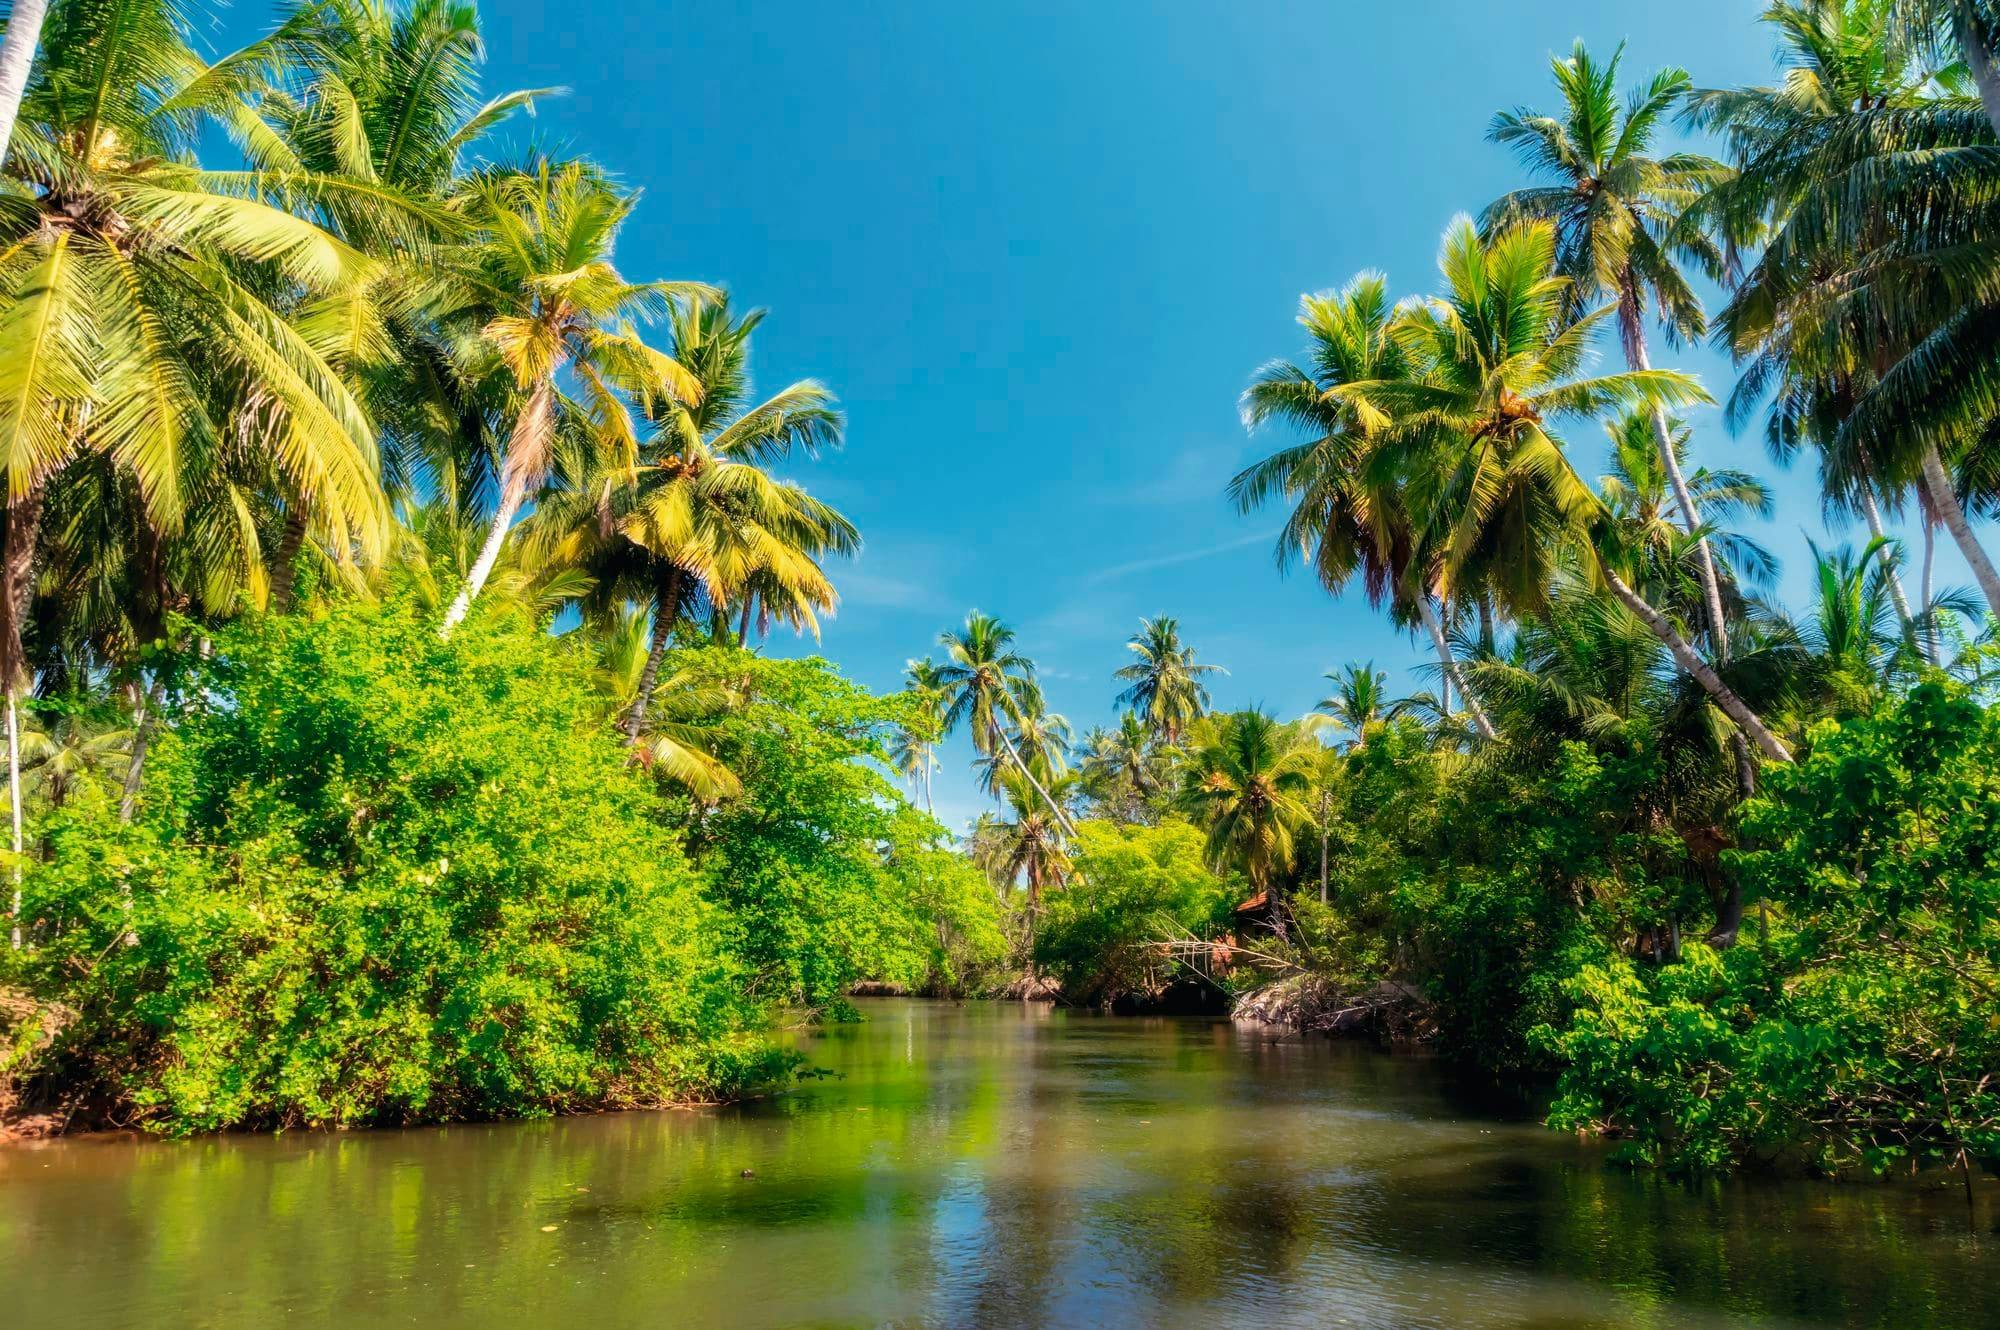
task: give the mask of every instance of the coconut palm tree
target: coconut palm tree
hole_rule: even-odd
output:
[[[1540,610],[1565,556],[1576,555],[1611,593],[1642,619],[1723,712],[1773,760],[1790,760],[1789,750],[1665,615],[1646,602],[1625,579],[1615,524],[1606,523],[1603,505],[1573,469],[1553,428],[1564,419],[1590,421],[1631,407],[1674,406],[1708,400],[1698,383],[1674,371],[1638,370],[1597,377],[1578,376],[1594,335],[1615,307],[1601,307],[1571,322],[1564,313],[1569,281],[1557,272],[1555,230],[1546,221],[1513,227],[1486,239],[1463,217],[1447,231],[1439,262],[1447,289],[1440,296],[1406,306],[1397,320],[1397,336],[1420,375],[1361,389],[1395,425],[1394,448],[1418,522],[1418,562],[1435,569],[1436,582],[1447,591],[1471,581],[1493,594],[1499,607],[1516,619]]]
[[[1275,929],[1284,935],[1284,908],[1278,897],[1285,874],[1293,868],[1297,832],[1314,823],[1311,806],[1313,753],[1320,747],[1264,712],[1252,710],[1223,715],[1193,751],[1184,777],[1183,802],[1207,830],[1207,856],[1216,872],[1239,871],[1254,888],[1267,894]]]
[[[1121,821],[1146,821],[1145,799],[1162,787],[1162,762],[1152,729],[1134,712],[1126,711],[1115,729],[1099,727],[1090,731],[1082,741],[1079,771],[1083,792],[1100,809]]]
[[[1062,886],[1074,868],[1064,838],[1074,834],[1048,792],[1053,789],[1067,796],[1076,779],[1072,772],[1056,778],[1046,787],[1023,780],[1023,770],[1002,773],[997,784],[1012,817],[991,824],[992,854],[1002,881],[1026,885],[1025,934],[1026,969],[1031,988],[1036,977],[1036,937],[1041,896],[1044,889]]]
[[[1387,700],[1387,673],[1376,670],[1372,661],[1365,663],[1350,663],[1341,670],[1328,672],[1324,677],[1334,684],[1334,691],[1317,704],[1316,710],[1337,724],[1351,736],[1350,747],[1360,747],[1365,740],[1367,729],[1389,715],[1393,707]]]
[[[994,616],[975,611],[969,615],[962,630],[945,632],[939,637],[947,658],[939,665],[936,678],[945,703],[943,732],[948,734],[966,725],[976,752],[990,758],[1000,749],[1019,776],[1041,796],[1045,807],[1065,833],[1075,835],[1074,824],[1043,782],[1028,765],[1007,732],[1008,723],[1017,723],[1031,694],[1039,698],[1032,661],[1012,648],[1016,633]]]
[[[1299,559],[1308,559],[1321,585],[1336,595],[1357,575],[1370,602],[1422,623],[1431,638],[1448,686],[1460,689],[1480,735],[1489,740],[1496,736],[1477,699],[1465,691],[1446,627],[1452,606],[1439,602],[1435,587],[1411,583],[1412,531],[1396,475],[1379,465],[1379,448],[1390,419],[1370,400],[1366,386],[1395,383],[1411,373],[1408,360],[1392,332],[1392,307],[1383,275],[1365,271],[1339,292],[1302,297],[1299,321],[1310,337],[1310,368],[1279,360],[1262,367],[1240,403],[1246,427],[1253,430],[1273,421],[1287,422],[1308,436],[1248,466],[1230,481],[1230,498],[1246,513],[1280,499],[1291,505],[1275,549],[1281,570]]]
[[[1769,230],[1761,253],[1718,318],[1721,334],[1747,366],[1731,419],[1747,417],[1774,388],[1773,438],[1811,442],[1827,453],[1830,488],[1863,508],[1914,483],[1971,566],[1992,611],[2000,613],[2000,573],[1972,530],[1953,470],[2000,400],[2000,378],[1993,374],[1997,312],[1980,254],[1990,243],[1994,185],[1988,119],[1965,98],[1948,92],[1957,75],[1923,64],[1924,50],[1884,6],[1822,0],[1770,9],[1786,39],[1784,88],[1701,94],[1690,103],[1693,122],[1723,129],[1744,169],[1709,208],[1734,228],[1761,225]]]
[[[657,673],[684,609],[699,595],[717,608],[755,596],[766,615],[778,615],[800,630],[817,633],[817,614],[831,612],[839,599],[821,561],[859,551],[859,533],[837,510],[767,472],[768,465],[795,455],[814,457],[841,444],[842,421],[831,394],[815,381],[801,380],[757,403],[750,400],[749,343],[762,311],[738,317],[720,301],[682,305],[670,315],[672,358],[688,374],[696,390],[683,398],[658,403],[636,467],[628,467],[614,447],[584,482],[545,497],[536,519],[538,536],[593,577],[593,614],[629,596],[651,604],[651,643],[633,708],[622,720],[628,739],[642,730]]]
[[[452,317],[483,317],[480,337],[521,397],[499,466],[499,499],[482,548],[441,626],[445,634],[462,621],[490,575],[515,518],[548,473],[567,381],[580,391],[577,409],[594,427],[605,447],[636,466],[638,446],[632,411],[651,412],[673,402],[699,403],[701,382],[675,359],[646,345],[632,328],[633,320],[657,318],[673,304],[712,298],[712,288],[685,282],[628,283],[611,263],[614,238],[636,202],[582,163],[540,160],[523,169],[484,176],[472,192],[471,207],[484,233],[452,253],[447,270],[460,302]]]
[[[921,660],[911,660],[906,664],[904,691],[913,701],[915,712],[912,722],[898,727],[891,739],[890,751],[892,766],[910,783],[913,796],[921,793],[927,813],[935,813],[931,778],[940,765],[936,755],[937,740],[944,730],[944,698],[936,663],[927,657]]]
[[[1181,644],[1176,619],[1164,616],[1141,620],[1141,629],[1129,639],[1127,647],[1138,659],[1115,672],[1114,677],[1130,684],[1114,701],[1141,715],[1167,744],[1176,743],[1192,721],[1207,711],[1211,700],[1202,679],[1208,674],[1227,673],[1222,667],[1197,662],[1193,648]]]
[[[1603,63],[1594,59],[1580,39],[1569,57],[1550,62],[1564,108],[1556,117],[1521,108],[1496,114],[1488,137],[1511,148],[1528,171],[1550,183],[1508,193],[1489,207],[1484,221],[1489,229],[1542,219],[1553,224],[1559,270],[1571,279],[1568,296],[1572,316],[1601,299],[1614,302],[1621,345],[1631,370],[1650,370],[1646,327],[1655,314],[1671,344],[1703,335],[1706,317],[1680,265],[1690,262],[1711,277],[1721,274],[1722,257],[1712,238],[1682,220],[1688,208],[1723,172],[1718,162],[1693,154],[1650,155],[1658,134],[1692,86],[1686,71],[1671,68],[1658,72],[1620,107],[1616,89],[1622,45]],[[1662,469],[1670,483],[1684,531],[1695,538],[1695,554],[1716,655],[1726,659],[1728,636],[1718,578],[1702,527],[1700,509],[1685,477],[1663,404],[1654,401],[1647,408]]]
[[[49,487],[82,458],[102,457],[126,477],[143,508],[147,544],[157,548],[186,527],[200,460],[252,453],[294,493],[308,495],[341,548],[372,560],[385,547],[386,510],[377,481],[373,429],[332,363],[265,293],[275,279],[292,309],[343,296],[378,272],[372,260],[273,200],[338,197],[374,217],[384,235],[410,224],[418,211],[380,190],[363,199],[342,181],[301,173],[283,178],[200,171],[192,164],[195,139],[220,109],[238,103],[255,63],[229,58],[209,67],[187,45],[187,16],[170,0],[65,0],[48,16],[41,57],[27,86],[8,159],[19,189],[0,199],[0,462],[7,470],[6,535],[0,562],[0,676],[9,697],[10,801],[19,806],[17,698],[28,680],[21,626],[31,613],[39,538]]]
[[[1597,479],[1597,491],[1610,519],[1622,529],[1624,543],[1640,557],[1640,579],[1634,586],[1689,619],[1705,613],[1705,590],[1693,552],[1696,541],[1668,516],[1672,501],[1668,479],[1659,463],[1650,410],[1637,410],[1606,420],[1604,427],[1610,445],[1607,470]],[[1774,504],[1770,488],[1748,472],[1731,469],[1712,472],[1703,467],[1685,479],[1707,523],[1698,540],[1709,549],[1726,621],[1736,623],[1745,611],[1745,585],[1767,589],[1777,576],[1777,561],[1762,545],[1727,525],[1743,517],[1770,518]],[[1681,419],[1668,421],[1671,443],[1683,460],[1690,429]]]

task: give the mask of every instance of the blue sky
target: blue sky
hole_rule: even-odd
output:
[[[1442,228],[1522,179],[1509,155],[1483,138],[1496,108],[1555,103],[1546,63],[1580,35],[1601,51],[1627,41],[1627,84],[1666,64],[1684,65],[1702,86],[1768,81],[1774,44],[1747,0],[1680,0],[1679,4],[1267,3],[1244,0],[831,4],[779,0],[562,6],[487,0],[491,88],[563,84],[573,90],[509,132],[594,154],[646,195],[619,248],[628,276],[710,279],[769,311],[754,357],[762,387],[812,375],[838,391],[850,418],[847,450],[791,473],[859,523],[867,549],[836,576],[846,598],[819,648],[858,680],[885,689],[972,607],[1003,616],[1041,667],[1053,705],[1081,729],[1113,719],[1111,676],[1141,615],[1174,614],[1204,658],[1229,667],[1216,701],[1299,713],[1324,694],[1322,673],[1369,657],[1398,677],[1430,658],[1352,594],[1338,600],[1272,566],[1274,515],[1238,516],[1221,497],[1226,478],[1270,443],[1245,437],[1235,399],[1261,361],[1297,351],[1296,299],[1374,266],[1403,294],[1431,288]],[[1730,439],[1713,410],[1693,413],[1697,461],[1756,467],[1780,490],[1778,517],[1758,534],[1785,559],[1785,598],[1804,599],[1804,530],[1821,530],[1811,470],[1778,473],[1755,439]],[[937,780],[941,815],[955,826],[982,807],[959,740]],[[1722,357],[1656,352],[1656,361],[1697,372],[1719,398],[1733,380]],[[1571,440],[1587,475],[1601,467],[1601,439]],[[1940,552],[1941,584],[1967,580],[1954,550]]]

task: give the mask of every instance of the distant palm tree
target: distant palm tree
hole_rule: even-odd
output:
[[[1080,775],[1084,792],[1101,808],[1124,821],[1141,820],[1145,798],[1159,789],[1161,783],[1160,760],[1152,731],[1136,713],[1124,712],[1116,729],[1096,728],[1086,735],[1081,748]]]
[[[1004,882],[1023,882],[1027,888],[1025,949],[1027,974],[1031,982],[1036,976],[1035,948],[1041,895],[1045,888],[1062,886],[1073,868],[1064,839],[1062,818],[1046,790],[1023,781],[1021,772],[1003,773],[998,786],[1013,816],[994,825],[995,852]],[[1052,788],[1066,795],[1076,779],[1072,773],[1053,779]]]
[[[1334,692],[1319,702],[1316,709],[1346,730],[1351,737],[1351,746],[1358,747],[1364,742],[1368,728],[1384,718],[1390,707],[1386,694],[1388,675],[1374,668],[1372,661],[1364,664],[1350,663],[1339,672],[1329,672],[1324,676],[1335,685]]]
[[[1228,672],[1217,665],[1197,663],[1193,649],[1180,643],[1177,620],[1166,616],[1142,620],[1140,630],[1128,640],[1128,649],[1139,659],[1116,672],[1114,677],[1130,684],[1114,701],[1138,713],[1167,744],[1177,743],[1191,722],[1206,712],[1210,704],[1209,693],[1201,681],[1205,675]]]
[[[1274,925],[1282,937],[1285,931],[1283,903],[1278,899],[1284,876],[1294,865],[1296,833],[1311,824],[1312,763],[1318,746],[1264,712],[1252,710],[1219,717],[1213,730],[1191,755],[1184,779],[1183,801],[1207,829],[1207,856],[1218,872],[1240,871],[1255,889],[1266,893]]]
[[[1064,830],[1074,835],[1074,825],[1043,782],[1032,771],[1006,731],[1009,723],[1018,723],[1030,693],[1038,697],[1032,661],[1012,648],[1015,632],[993,616],[975,612],[969,615],[962,631],[947,631],[939,637],[948,657],[938,668],[936,679],[946,701],[943,724],[946,734],[966,725],[977,753],[990,757],[1001,749],[1016,772],[1040,795],[1047,809]]]
[[[944,729],[944,694],[936,663],[927,657],[907,662],[904,690],[916,703],[917,715],[914,724],[899,727],[892,738],[890,751],[893,766],[911,785],[913,795],[921,794],[927,812],[935,813],[931,778],[939,765],[936,753],[937,742]]]

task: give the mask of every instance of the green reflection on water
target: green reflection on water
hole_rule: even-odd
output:
[[[1436,1064],[1324,1043],[1243,1038],[1225,1024],[1101,1017],[1005,1004],[867,1003],[870,1020],[807,1041],[811,1061],[839,1074],[748,1108],[370,1134],[163,1142],[83,1141],[0,1153],[0,1268],[21,1326],[569,1327],[1086,1326],[1798,1326],[1990,1327],[2000,1324],[2000,1241],[1984,1198],[1976,1233],[1957,1190],[1752,1183],[1685,1184],[1608,1169],[1595,1152],[1453,1096]]]

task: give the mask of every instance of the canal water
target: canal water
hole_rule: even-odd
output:
[[[1569,1140],[1456,1085],[1435,1062],[1326,1042],[1255,1038],[1215,1022],[1104,1016],[1015,1004],[864,1001],[865,1021],[800,1039],[817,1075],[789,1094],[738,1108],[417,1130],[165,1142],[107,1137],[0,1151],[0,1325],[30,1327],[424,1327],[435,1330],[799,1327],[1540,1327],[2000,1327],[2000,1204],[1984,1190],[1972,1217],[1959,1189],[1746,1181],[1687,1183],[1615,1169],[1595,1147]]]

